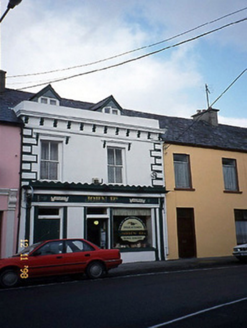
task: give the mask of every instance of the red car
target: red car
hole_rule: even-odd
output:
[[[22,279],[40,277],[71,274],[80,273],[85,273],[88,277],[93,279],[101,277],[102,275],[110,269],[118,267],[122,262],[119,250],[115,249],[101,249],[95,245],[83,239],[58,239],[54,240],[42,241],[27,247],[17,254],[10,258],[0,259],[0,284],[4,287],[15,287]]]

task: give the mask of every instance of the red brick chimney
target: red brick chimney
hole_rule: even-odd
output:
[[[0,70],[0,92],[4,92],[5,90],[5,80],[6,72],[2,70]]]

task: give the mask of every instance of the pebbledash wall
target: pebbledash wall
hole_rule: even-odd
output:
[[[64,107],[59,105],[59,100],[55,99],[54,105],[43,104],[38,101],[23,101],[14,108],[16,115],[22,119],[25,125],[23,133],[22,166],[22,199],[20,221],[20,239],[28,239],[30,244],[39,240],[59,238],[86,238],[103,248],[120,248],[124,262],[160,260],[166,259],[167,249],[167,231],[165,207],[165,193],[163,167],[163,144],[161,136],[165,131],[160,129],[158,120],[125,116],[121,114],[121,109],[118,105],[114,108],[114,99],[111,98],[111,107],[107,107],[107,113],[88,110],[81,108]],[[46,178],[42,177],[48,166],[56,169],[55,178],[50,177]],[[111,176],[114,170],[115,176]]]

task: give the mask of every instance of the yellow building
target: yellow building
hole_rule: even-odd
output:
[[[187,119],[167,117],[160,117],[161,126],[168,129],[165,139],[164,152],[164,171],[167,191],[166,200],[167,235],[166,259],[172,259],[194,257],[208,257],[227,256],[231,255],[233,246],[247,241],[247,129],[218,124],[217,114],[218,110],[210,109],[206,111],[200,111],[193,116],[193,120]]]

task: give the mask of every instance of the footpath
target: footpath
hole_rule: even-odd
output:
[[[113,269],[109,271],[109,275],[113,276],[122,276],[134,274],[139,274],[161,272],[165,272],[187,270],[212,268],[218,267],[237,266],[244,265],[237,260],[234,256],[228,256],[226,257],[200,258],[183,259],[175,260],[159,261],[145,262],[125,263],[121,264],[118,268]]]

